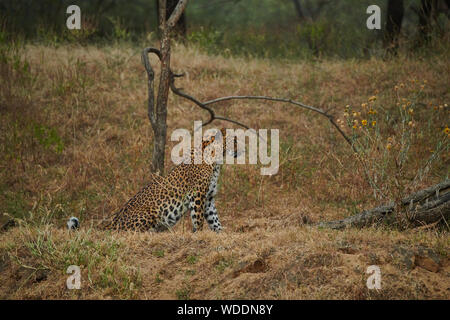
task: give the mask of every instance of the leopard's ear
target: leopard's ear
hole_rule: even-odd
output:
[[[225,137],[226,135],[226,128],[221,128],[220,131],[222,135],[222,137]]]
[[[221,128],[219,131],[218,129],[215,135],[215,139],[223,140],[226,136],[226,130],[225,128]]]
[[[216,131],[216,134],[212,137],[212,141],[219,140],[219,141],[222,140],[225,135],[225,129],[222,128],[222,129]]]

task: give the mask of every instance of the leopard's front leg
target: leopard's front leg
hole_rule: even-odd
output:
[[[215,206],[215,200],[213,196],[211,196],[207,199],[205,209],[204,216],[208,224],[210,229],[217,232],[221,231],[223,229],[219,220],[218,214],[217,210]]]

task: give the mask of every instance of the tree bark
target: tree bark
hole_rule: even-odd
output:
[[[170,62],[171,48],[170,43],[172,30],[185,10],[187,4],[187,0],[179,0],[170,15],[167,19],[166,0],[159,0],[159,27],[161,36],[160,45],[160,51],[150,48],[144,49],[143,55],[149,52],[157,53],[160,60],[161,66],[160,78],[156,103],[154,106],[154,95],[153,80],[154,74],[148,61],[143,58],[148,75],[149,81],[148,115],[151,123],[154,134],[154,148],[152,158],[152,166],[151,170],[158,175],[163,175],[164,171],[165,149],[167,133],[167,104],[170,85]]]
[[[384,38],[384,45],[387,51],[387,53],[396,55],[398,47],[398,39],[401,29],[402,22],[404,14],[404,9],[403,0],[389,0],[388,2],[387,15],[386,26]]]
[[[398,222],[400,218],[410,226],[417,226],[430,224],[443,220],[448,221],[450,217],[450,179],[447,179],[446,181],[415,193],[402,200],[400,204],[396,206],[394,203],[391,203],[368,210],[341,220],[326,222],[321,222],[317,225],[320,227],[335,229],[342,229],[350,227],[365,227],[377,224],[394,224]]]

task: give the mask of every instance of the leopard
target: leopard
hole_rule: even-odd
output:
[[[173,167],[171,171],[165,176],[151,174],[151,181],[125,203],[123,207],[101,223],[99,227],[105,230],[116,230],[137,231],[142,232],[171,230],[188,211],[192,222],[192,233],[202,230],[205,219],[211,231],[219,232],[223,230],[218,214],[215,199],[218,192],[218,182],[224,157],[228,154],[236,159],[238,153],[236,141],[228,139],[226,129],[222,128],[209,138],[202,141],[201,148],[192,148],[189,156],[191,161],[185,161]],[[68,229],[78,229],[81,225],[76,217],[71,217],[67,223]],[[215,160],[215,149],[211,147],[214,142],[221,142],[219,152],[223,152],[219,162]],[[201,149],[200,162],[195,160]],[[201,156],[208,152],[209,158]],[[208,145],[212,151],[207,151]]]

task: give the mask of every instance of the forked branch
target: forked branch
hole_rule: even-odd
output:
[[[354,152],[358,152],[356,148],[348,137],[336,123],[333,116],[326,111],[322,109],[304,104],[300,102],[289,99],[272,97],[266,96],[230,96],[222,97],[211,100],[205,102],[201,102],[189,95],[181,91],[181,89],[175,87],[174,81],[175,77],[180,77],[185,75],[183,74],[176,74],[176,75],[172,73],[170,85],[171,89],[174,93],[187,99],[193,102],[203,109],[209,112],[210,116],[209,120],[203,124],[204,126],[210,123],[215,120],[223,120],[234,123],[243,127],[249,129],[249,127],[237,121],[220,116],[216,116],[214,112],[208,105],[224,101],[231,100],[245,99],[274,101],[288,103],[292,104],[298,107],[312,111],[327,117],[330,122],[338,131],[351,147]]]
[[[171,15],[167,21],[167,27],[172,28],[174,27],[184,11],[187,5],[188,0],[179,0]]]

